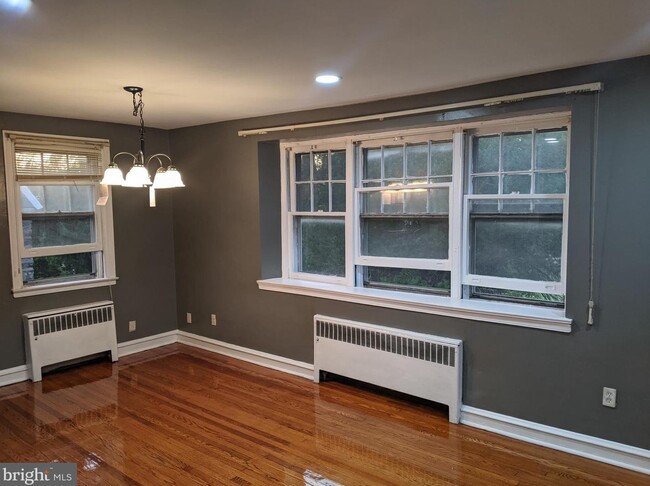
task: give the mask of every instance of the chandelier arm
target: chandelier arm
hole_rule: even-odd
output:
[[[152,160],[152,159],[156,158],[163,168],[163,164],[159,157],[163,157],[169,160],[169,164],[172,165],[172,161],[170,157],[167,155],[163,153],[158,153],[149,157],[147,161],[147,167]]]
[[[112,159],[112,163],[116,165],[115,160],[118,156],[124,155],[127,155],[131,157],[135,163],[137,160],[136,156],[129,152],[120,152],[116,154],[115,154]]]

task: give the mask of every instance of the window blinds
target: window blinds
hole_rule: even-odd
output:
[[[43,179],[55,179],[80,178],[94,180],[101,180],[102,170],[102,149],[108,144],[101,141],[91,143],[67,139],[63,140],[53,137],[45,137],[41,138],[13,135],[15,168],[16,180]]]

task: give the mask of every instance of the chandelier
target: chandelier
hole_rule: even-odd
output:
[[[143,115],[144,104],[142,100],[143,88],[134,86],[124,86],[124,90],[132,94],[133,100],[133,116],[139,116],[140,122],[140,150],[135,154],[124,152],[120,152],[115,155],[105,171],[101,184],[106,185],[119,185],[125,187],[149,187],[150,193],[150,206],[155,207],[155,190],[181,187],[185,187],[182,181],[180,173],[173,164],[169,155],[158,153],[148,157],[145,164],[145,127]],[[132,165],[125,178],[115,160],[123,155],[131,158]],[[148,168],[151,162],[158,162],[159,166],[156,171],[152,183]],[[162,162],[167,160],[167,166]]]

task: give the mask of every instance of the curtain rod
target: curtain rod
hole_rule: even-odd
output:
[[[602,81],[584,84],[522,93],[455,103],[405,110],[330,120],[272,127],[242,130],[238,131],[238,136],[257,135],[263,135],[271,132],[292,131],[299,129],[356,123],[367,121],[381,121],[387,118],[394,118],[436,112],[454,110],[464,108],[482,106],[491,106],[520,101],[527,99],[564,94],[596,92],[603,91],[604,87]]]

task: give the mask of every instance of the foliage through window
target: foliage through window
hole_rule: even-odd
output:
[[[362,287],[448,296],[452,299],[486,299],[563,307],[565,298],[568,194],[569,116],[564,114],[534,116],[452,128],[435,128],[283,144],[284,176],[288,188],[284,253],[286,278],[317,280],[352,287]]]

